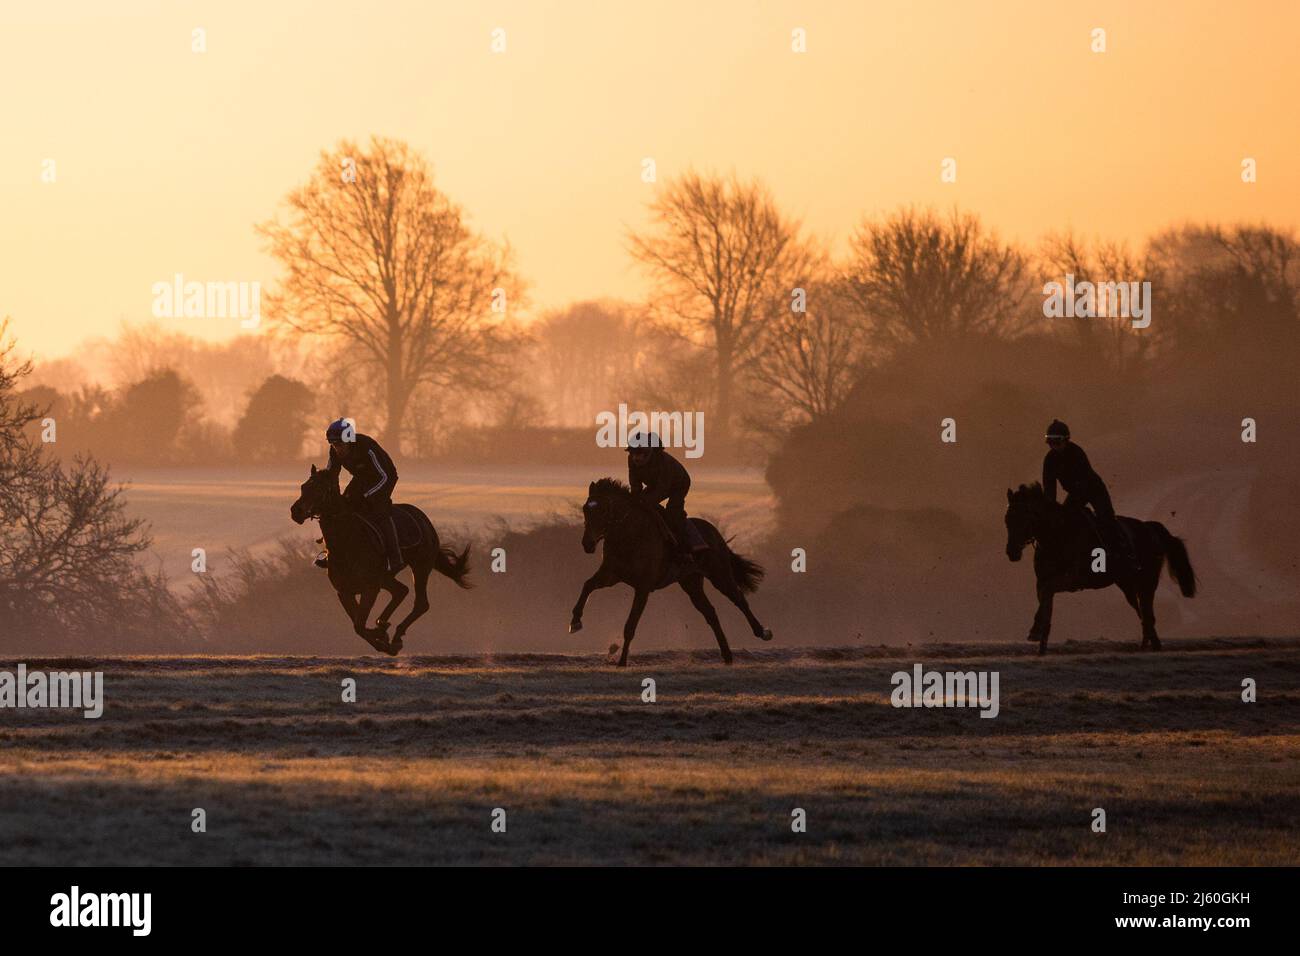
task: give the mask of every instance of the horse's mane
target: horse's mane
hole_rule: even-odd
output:
[[[604,477],[594,482],[591,489],[592,496],[630,495],[630,487],[625,483],[613,477]]]
[[[1041,502],[1047,505],[1061,506],[1059,502],[1053,502],[1049,500],[1040,482],[1035,481],[1029,484],[1020,484],[1017,490],[1012,493],[1012,500],[1018,501]]]

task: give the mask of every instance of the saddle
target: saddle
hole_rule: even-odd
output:
[[[1107,548],[1120,543],[1107,541],[1102,531],[1099,519],[1091,507],[1081,508],[1092,534],[1103,547]],[[1127,541],[1129,551],[1133,554],[1137,553],[1137,541],[1131,529],[1118,514],[1115,523]]]
[[[394,523],[400,548],[404,550],[418,546],[422,539],[422,524],[419,513],[414,506],[406,504],[395,504],[390,512]],[[358,512],[356,516],[361,519],[368,531],[374,545],[382,555],[385,551],[383,534],[376,522],[369,517]]]
[[[656,503],[641,506],[648,510],[653,516],[658,529],[670,546],[670,550],[675,551],[679,549],[681,543],[671,529],[669,525],[662,505]]]

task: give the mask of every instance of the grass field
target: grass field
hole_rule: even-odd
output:
[[[909,648],[738,651],[736,666],[722,667],[714,652],[641,654],[622,672],[600,657],[526,656],[382,659],[189,657],[27,661],[28,668],[104,670],[106,707],[99,721],[57,711],[7,710],[0,725],[0,864],[715,864],[1300,864],[1300,639],[1170,641],[1163,654],[1137,654],[1128,643],[1064,644],[1040,660],[1027,645],[931,645]],[[896,709],[889,704],[890,675],[919,661],[928,669],[999,671],[1000,716],[982,720],[975,709]],[[1258,683],[1259,702],[1241,702],[1241,681],[1248,676]],[[356,679],[358,702],[341,702],[341,681]],[[207,833],[191,832],[191,810],[206,810]],[[794,807],[807,811],[807,833],[790,830]],[[1107,833],[1089,828],[1095,807],[1107,810]],[[642,680],[656,680],[657,702],[642,703]],[[506,833],[491,832],[492,810],[506,810]]]

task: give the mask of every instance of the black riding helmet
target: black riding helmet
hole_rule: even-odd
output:
[[[662,443],[660,437],[654,432],[638,432],[629,435],[627,449],[629,455],[642,450],[649,450],[652,454],[656,454],[662,450]]]
[[[1055,438],[1070,439],[1070,432],[1068,426],[1060,420],[1054,419],[1047,428],[1045,438],[1050,439]]]

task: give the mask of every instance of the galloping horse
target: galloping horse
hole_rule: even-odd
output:
[[[337,472],[317,469],[313,464],[310,477],[302,484],[300,497],[291,507],[291,519],[300,524],[311,518],[319,519],[321,531],[330,555],[328,577],[357,634],[378,651],[394,656],[403,648],[402,638],[413,622],[430,609],[426,588],[431,571],[437,570],[465,590],[473,586],[465,580],[468,570],[468,545],[458,556],[453,549],[441,547],[436,530],[421,509],[409,504],[394,504],[393,513],[405,566],[411,567],[417,595],[412,610],[398,625],[390,640],[386,633],[391,616],[410,592],[396,577],[398,571],[389,571],[380,532],[355,511],[339,490]],[[369,615],[382,589],[392,598],[379,615],[373,627],[366,627]]]
[[[1038,482],[1007,491],[1008,507],[1005,518],[1008,534],[1006,552],[1012,562],[1018,561],[1027,543],[1035,544],[1034,568],[1037,582],[1038,608],[1027,640],[1039,642],[1039,654],[1045,653],[1051,625],[1053,595],[1059,592],[1118,586],[1138,614],[1142,625],[1142,648],[1162,648],[1155,627],[1153,601],[1164,560],[1168,560],[1170,573],[1186,598],[1195,596],[1197,583],[1184,542],[1158,522],[1119,516],[1117,520],[1132,539],[1141,567],[1136,573],[1128,565],[1094,572],[1092,552],[1100,543],[1095,526],[1081,509],[1070,508],[1049,499]]]
[[[590,555],[603,538],[603,560],[596,572],[585,582],[572,614],[569,633],[580,631],[585,604],[592,591],[619,583],[629,584],[635,591],[630,612],[624,627],[622,652],[617,665],[624,668],[636,627],[651,592],[678,582],[712,629],[725,663],[732,664],[732,655],[715,610],[702,588],[705,577],[743,612],[755,636],[766,642],[773,634],[755,618],[744,595],[755,590],[765,573],[760,565],[733,552],[716,527],[701,518],[691,518],[711,548],[700,558],[703,564],[685,569],[674,561],[674,549],[665,532],[662,519],[651,506],[635,504],[628,486],[611,477],[590,483],[589,496],[583,508],[584,519],[583,548]]]

